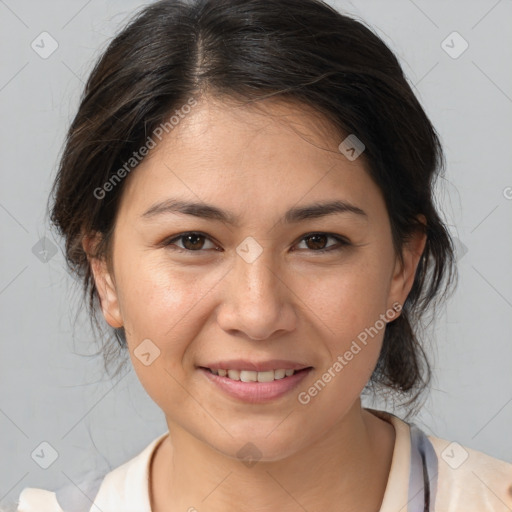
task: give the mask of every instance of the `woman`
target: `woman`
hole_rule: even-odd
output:
[[[69,266],[82,277],[92,313],[100,309],[120,347],[127,350],[142,385],[163,412],[169,429],[136,457],[106,475],[95,475],[77,492],[69,488],[54,492],[28,488],[21,493],[18,510],[162,511],[297,510],[420,511],[504,511],[512,508],[512,465],[430,435],[391,414],[361,407],[361,394],[369,388],[414,405],[429,381],[429,368],[417,335],[422,316],[442,297],[454,280],[452,242],[434,205],[433,186],[442,166],[442,151],[435,131],[406,81],[396,58],[380,39],[360,23],[315,0],[198,0],[188,3],[166,0],[149,5],[114,39],[91,73],[77,115],[71,125],[55,185],[52,220],[65,238]]]

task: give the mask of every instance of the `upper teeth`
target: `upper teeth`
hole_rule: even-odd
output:
[[[231,379],[246,382],[270,382],[276,379],[281,379],[286,376],[290,376],[294,374],[295,370],[291,369],[281,369],[258,372],[245,370],[231,370],[233,369],[225,370],[221,369],[217,370],[210,369],[211,372],[217,375],[225,377],[226,376]]]

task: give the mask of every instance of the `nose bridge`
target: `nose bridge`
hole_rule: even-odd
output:
[[[242,288],[235,290],[235,293],[244,293],[246,300],[264,306],[261,300],[270,301],[266,302],[270,307],[270,303],[277,300],[279,291],[278,280],[276,276],[276,271],[273,267],[275,263],[274,259],[269,249],[258,251],[253,247],[249,247],[249,257],[245,257],[243,254],[236,258],[234,266],[234,286]],[[238,252],[242,250],[239,246]]]

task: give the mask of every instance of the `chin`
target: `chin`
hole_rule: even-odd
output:
[[[249,430],[245,428],[238,433],[229,428],[229,432],[234,436],[227,438],[225,443],[217,443],[210,445],[224,455],[238,460],[250,467],[257,462],[276,462],[287,458],[293,455],[299,449],[298,440],[298,436],[294,434],[288,429],[280,431],[276,427],[282,419],[273,423],[272,427],[268,428],[267,423],[259,428],[256,426]]]

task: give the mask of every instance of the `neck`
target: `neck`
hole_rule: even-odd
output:
[[[151,466],[151,490],[152,512],[175,510],[198,510],[202,512],[276,510],[287,512],[295,511],[301,508],[308,510],[378,511],[383,498],[391,464],[395,435],[393,426],[361,408],[358,400],[347,414],[313,443],[284,459],[271,461],[258,461],[254,464],[243,464],[240,460],[224,455],[172,423],[169,427],[170,435],[163,441],[155,454]]]

